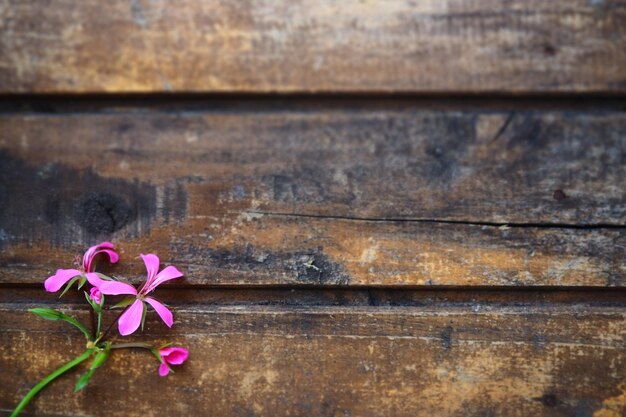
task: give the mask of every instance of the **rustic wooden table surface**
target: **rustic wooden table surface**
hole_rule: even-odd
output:
[[[173,341],[190,348],[190,360],[174,374],[160,380],[152,357],[140,352],[113,356],[82,393],[72,393],[76,375],[60,379],[26,409],[25,416],[529,416],[624,417],[626,411],[626,0],[606,0],[246,1],[0,0],[0,414],[6,415],[38,379],[83,350],[83,338],[59,324],[32,318],[26,309],[44,304],[85,317],[79,296],[59,298],[43,291],[42,281],[95,242],[115,241],[135,283],[145,275],[138,252],[152,251],[184,272],[186,279],[158,289],[176,313],[172,331],[150,315],[143,335],[130,340]]]

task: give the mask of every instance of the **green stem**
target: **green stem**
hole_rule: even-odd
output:
[[[96,337],[97,340],[100,336],[101,327],[102,317],[102,310],[100,310],[99,314],[98,312],[97,323],[97,329],[95,337]]]
[[[110,324],[103,334],[100,338],[102,339],[106,339],[106,337],[112,329],[114,325],[119,319],[122,315],[127,309],[128,308],[126,308],[122,310],[118,315]]]
[[[36,395],[52,381],[71,369],[88,359],[93,354],[93,350],[87,350],[81,355],[54,371],[43,379],[34,387],[27,394],[18,405],[10,416],[11,417],[17,417],[22,410]]]
[[[82,324],[75,319],[69,316],[64,316],[64,320],[72,324],[84,333],[88,341],[93,341],[92,335],[91,334],[89,330]]]
[[[93,308],[91,308],[89,309],[90,313],[91,331],[94,339],[97,339],[98,335],[96,329],[96,321],[95,312]]]
[[[111,345],[111,349],[135,348],[141,348],[151,350],[155,347],[146,343],[120,343],[122,344],[117,344]]]

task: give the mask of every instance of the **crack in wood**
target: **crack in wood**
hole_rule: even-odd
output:
[[[615,229],[622,230],[626,229],[626,224],[594,223],[585,224],[569,223],[535,222],[499,222],[439,219],[433,218],[383,218],[314,214],[265,211],[247,210],[242,214],[251,215],[262,215],[280,217],[314,218],[319,219],[371,222],[387,222],[391,223],[396,222],[439,224],[454,224],[472,226],[490,227],[527,228],[560,229],[580,229],[584,230],[603,229]]]

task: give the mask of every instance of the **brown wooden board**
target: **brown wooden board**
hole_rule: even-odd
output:
[[[626,3],[622,0],[541,0],[419,1],[301,0],[285,2],[272,1],[184,0],[169,2],[112,0],[105,3],[95,0],[50,0],[43,5],[35,0],[4,0],[0,5],[0,93],[64,92],[69,93],[98,92],[488,92],[624,92],[626,88]]]
[[[108,238],[119,244],[123,260],[135,277],[143,274],[138,252],[152,251],[186,271],[188,284],[249,285],[282,284],[325,285],[462,285],[621,286],[625,284],[626,164],[626,119],[622,112],[501,112],[317,110],[303,111],[118,112],[109,114],[7,115],[0,116],[1,226],[0,283],[39,283],[58,267],[70,267],[72,259],[89,245]]]
[[[176,373],[162,380],[157,375],[157,361],[147,352],[115,352],[103,369],[98,370],[83,393],[72,394],[77,372],[57,382],[39,396],[27,410],[39,415],[97,416],[103,413],[113,416],[141,415],[152,416],[186,415],[281,416],[297,415],[368,416],[467,416],[480,415],[525,416],[577,416],[622,417],[626,409],[626,317],[623,306],[594,306],[587,303],[494,306],[479,310],[472,306],[391,307],[269,306],[211,306],[196,304],[184,307],[175,305],[176,323],[170,332],[150,315],[142,341],[171,341],[190,348],[190,360]],[[28,305],[2,302],[0,308],[0,409],[7,413],[36,381],[52,369],[80,352],[84,341],[81,334],[60,324],[34,318],[24,311]],[[75,315],[73,306],[60,306],[65,311]]]

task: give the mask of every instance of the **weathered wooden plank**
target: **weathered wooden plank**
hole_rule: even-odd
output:
[[[196,221],[184,226],[158,228],[143,236],[128,240],[119,238],[124,266],[113,268],[114,273],[129,274],[132,281],[138,283],[145,275],[144,267],[136,255],[147,250],[155,251],[167,263],[173,263],[185,272],[187,285],[390,285],[555,286],[624,286],[626,282],[624,258],[626,234],[623,230],[580,230],[509,228],[457,225],[442,225],[386,222],[355,222],[343,220],[322,220],[261,217],[251,220],[235,220],[210,226]],[[80,254],[81,249],[69,236],[61,249],[50,246],[47,240],[4,247],[1,256],[0,283],[40,283],[58,267],[70,267],[75,256]],[[205,227],[216,230],[207,232]]]
[[[108,415],[255,415],[259,416],[316,415],[464,416],[471,415],[542,416],[567,415],[622,416],[626,408],[625,394],[626,366],[626,317],[623,308],[597,308],[582,304],[567,306],[504,307],[479,313],[470,309],[339,307],[193,307],[176,309],[178,320],[171,331],[149,318],[145,340],[172,340],[189,348],[192,356],[182,369],[165,380],[157,378],[155,358],[143,353],[114,354],[104,370],[98,371],[85,391],[79,394],[71,393],[75,377],[66,378],[44,392],[29,409],[36,415],[101,415],[104,403]],[[66,331],[62,325],[31,319],[17,304],[0,305],[0,379],[0,408],[8,411],[28,388],[51,368],[79,353],[82,345],[81,335]]]
[[[0,93],[28,92],[295,92],[370,91],[437,92],[623,92],[626,86],[626,3],[622,0],[541,0],[419,1],[334,1],[302,0],[277,3],[271,0],[234,2],[228,0],[157,2],[142,0],[101,2],[97,1],[51,0],[43,7],[35,0],[3,0],[0,4]]]
[[[189,284],[518,285],[620,285],[626,284],[624,230],[626,215],[625,163],[626,119],[622,113],[599,114],[546,112],[501,113],[404,111],[376,112],[342,111],[261,113],[257,112],[162,114],[125,113],[104,115],[6,115],[0,118],[0,176],[1,282],[38,282],[58,267],[66,265],[82,247],[104,238],[120,242],[125,261],[135,275],[143,274],[135,254],[151,249],[186,270]]]
[[[304,112],[223,112],[160,114],[125,113],[102,115],[7,115],[0,118],[0,145],[3,152],[4,182],[12,180],[28,198],[36,198],[35,191],[55,190],[63,200],[90,189],[111,189],[113,193],[141,194],[133,204],[144,205],[146,223],[151,215],[163,217],[167,221],[242,210],[373,219],[423,219],[503,223],[625,224],[626,218],[625,164],[626,124],[624,113],[499,112],[359,111],[316,111]],[[102,225],[96,230],[105,232],[116,225]],[[183,198],[191,193],[197,195],[193,201]],[[60,178],[70,185],[61,187]]]

